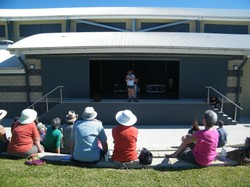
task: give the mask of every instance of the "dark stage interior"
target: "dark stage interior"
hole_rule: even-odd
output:
[[[90,82],[91,98],[114,99],[122,99],[127,98],[127,91],[125,79],[127,71],[131,68],[133,70],[135,75],[139,80],[137,86],[137,94],[139,99],[178,99],[179,91],[178,93],[179,85],[179,61],[175,60],[94,60],[90,62]]]

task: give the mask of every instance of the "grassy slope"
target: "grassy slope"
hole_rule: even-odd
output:
[[[41,166],[30,166],[24,165],[24,159],[14,160],[4,158],[0,158],[0,186],[76,186],[93,186],[97,187],[110,186],[169,186],[173,187],[178,186],[221,186],[219,187],[228,186],[250,186],[250,168],[246,166],[230,167],[210,167],[199,169],[179,170],[181,171],[173,170],[156,170],[152,169],[130,170],[103,169],[101,168],[86,168],[71,164],[71,165],[52,163]]]

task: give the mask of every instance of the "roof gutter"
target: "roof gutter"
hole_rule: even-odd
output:
[[[25,48],[8,48],[11,54],[19,55],[20,54],[30,55],[35,54],[86,54],[109,53],[143,53],[141,54],[149,53],[156,54],[154,53],[167,54],[188,54],[192,55],[201,54],[220,55],[247,56],[245,55],[249,53],[249,50],[236,49],[232,49],[228,48],[229,49],[215,48],[209,48],[203,47],[205,48],[189,47],[175,47],[171,46],[165,47],[159,46],[161,47],[153,46],[149,47],[135,46],[89,46],[65,47],[67,46],[63,47],[47,47]]]
[[[224,17],[208,16],[190,15],[63,15],[59,16],[57,15],[53,15],[43,16],[45,15],[37,16],[20,16],[22,15],[16,16],[11,16],[7,15],[9,16],[2,16],[0,17],[0,21],[6,21],[4,22],[13,21],[26,21],[55,20],[64,20],[71,19],[69,20],[92,19],[168,19],[175,20],[190,19],[194,20],[213,21],[231,21],[248,22],[250,19],[250,17]]]

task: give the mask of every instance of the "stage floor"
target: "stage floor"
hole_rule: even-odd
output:
[[[198,99],[191,99],[187,98],[183,99],[138,99],[137,98],[138,102],[134,102],[133,100],[130,102],[128,102],[128,99],[101,99],[101,101],[97,102],[93,100],[95,99],[81,98],[67,98],[62,101],[65,103],[70,103],[87,102],[104,103],[139,103],[137,104],[144,103],[206,103],[207,101],[208,100],[204,98]]]

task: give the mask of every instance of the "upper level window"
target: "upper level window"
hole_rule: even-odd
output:
[[[96,25],[92,25],[84,23],[77,23],[77,32],[112,32],[117,31],[111,28],[107,28],[100,26]],[[126,23],[118,22],[110,22],[106,23],[98,23],[103,25],[107,25],[106,26],[122,29],[125,29],[126,27]]]
[[[0,37],[6,37],[5,26],[4,25],[0,25]]]
[[[44,33],[50,33],[61,32],[61,24],[33,24],[29,25],[20,25],[20,37],[25,37],[30,36],[35,34]]]
[[[189,24],[177,24],[179,25],[168,26],[161,28],[152,30],[149,32],[189,32]],[[145,29],[152,28],[154,27],[167,25],[169,23],[154,23],[144,22],[146,23],[141,23],[141,29]]]
[[[248,26],[246,25],[226,25],[210,24],[205,24],[204,31],[206,33],[218,33],[235,34],[248,34]]]

